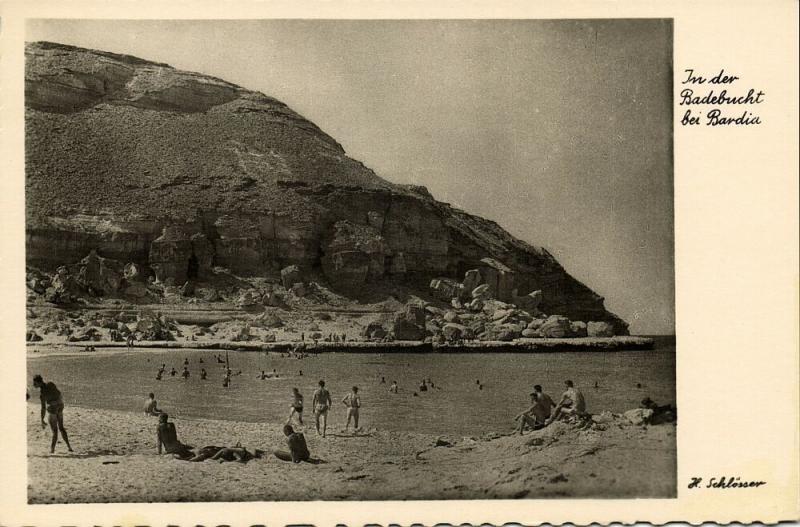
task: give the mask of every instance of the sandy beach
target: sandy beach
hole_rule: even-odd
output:
[[[675,497],[676,456],[674,423],[654,426],[634,425],[621,416],[608,414],[584,429],[558,422],[542,430],[512,436],[454,437],[365,429],[358,437],[330,428],[327,438],[320,438],[306,420],[305,434],[315,463],[291,464],[272,457],[271,450],[285,446],[280,423],[250,423],[204,419],[174,418],[180,440],[193,446],[216,445],[232,446],[238,441],[250,450],[263,449],[271,454],[245,464],[210,461],[191,463],[156,454],[156,418],[137,413],[66,406],[65,422],[75,453],[69,453],[60,441],[53,456],[49,454],[50,430],[40,428],[38,403],[28,403],[29,503],[313,500],[450,499],[592,497]]]

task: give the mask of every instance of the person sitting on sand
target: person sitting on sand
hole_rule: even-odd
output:
[[[152,415],[150,416],[160,415],[164,412],[157,408],[157,402],[155,399],[155,395],[151,392],[148,397],[145,401],[144,407],[144,411],[145,415]]]
[[[302,415],[303,409],[303,396],[295,386],[293,389],[293,400],[290,407],[290,414],[287,420],[287,424],[291,422],[292,417],[297,414],[299,423],[302,425],[303,423]]]
[[[287,444],[289,448],[289,452],[281,451],[274,451],[274,455],[279,459],[286,461],[290,461],[294,463],[298,463],[310,460],[310,453],[308,449],[304,435],[294,431],[291,425],[287,424],[283,427],[283,432],[287,439]]]
[[[168,414],[162,413],[159,417],[159,423],[157,426],[157,437],[158,455],[162,454],[162,444],[166,453],[171,454],[178,459],[187,459],[195,456],[191,450],[191,446],[181,443],[177,438],[176,429],[174,423],[168,421]]]
[[[313,397],[312,404],[314,411],[317,432],[320,433],[320,418],[323,422],[322,436],[326,438],[327,418],[328,409],[332,406],[332,401],[330,393],[325,387],[325,380],[319,380],[319,388],[314,392]]]
[[[37,374],[33,378],[33,385],[40,390],[41,412],[40,416],[41,420],[42,428],[46,428],[45,417],[46,414],[52,433],[51,447],[50,452],[54,453],[59,431],[69,451],[73,453],[63,421],[63,417],[64,401],[61,393],[53,382],[44,382],[42,376]]]
[[[534,391],[529,394],[530,396],[531,406],[527,409],[514,417],[515,421],[519,421],[515,431],[522,435],[526,425],[533,430],[541,429],[544,425],[544,419],[540,419],[537,408],[539,408],[537,393]]]
[[[553,401],[549,395],[543,393],[542,385],[534,385],[534,391],[537,397],[537,403],[539,407],[537,410],[538,415],[543,415],[542,423],[546,421],[546,419],[550,417],[552,410],[556,405]]]
[[[548,425],[563,416],[582,416],[586,414],[586,406],[585,399],[581,391],[574,387],[574,383],[570,380],[565,381],[566,389],[559,402],[556,406],[551,416],[544,424]]]
[[[392,393],[397,394],[399,389],[398,385],[396,380],[392,382],[391,386],[390,384],[389,392]]]
[[[359,428],[359,420],[360,398],[358,394],[358,387],[353,385],[351,392],[346,395],[343,399],[342,402],[347,409],[347,420],[345,430],[346,432],[348,429],[352,418],[354,424],[354,429],[356,432]]]

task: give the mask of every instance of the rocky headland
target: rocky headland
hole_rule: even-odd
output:
[[[218,79],[129,56],[39,41],[26,46],[26,247],[29,341],[123,342],[132,332],[138,341],[201,341],[260,342],[311,341],[420,342],[435,346],[485,342],[521,342],[527,339],[607,339],[628,334],[628,324],[604,308],[604,299],[567,273],[548,251],[515,238],[495,223],[435,200],[424,187],[393,184],[349,156],[337,141],[278,100]]]

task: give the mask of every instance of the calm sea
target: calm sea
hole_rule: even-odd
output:
[[[345,425],[344,408],[339,403],[353,385],[358,386],[362,401],[361,422],[362,427],[441,434],[476,435],[496,431],[508,431],[513,425],[513,416],[527,407],[532,386],[539,383],[557,401],[566,379],[572,379],[585,395],[589,412],[610,410],[618,413],[637,406],[646,395],[661,404],[675,402],[675,338],[659,338],[653,351],[522,354],[325,354],[301,360],[250,352],[229,352],[232,369],[244,371],[227,389],[222,386],[223,366],[216,363],[216,351],[196,350],[143,351],[34,357],[28,359],[28,384],[36,372],[58,384],[68,405],[140,412],[148,392],[155,392],[160,407],[176,417],[205,417],[228,420],[279,423],[288,417],[292,388],[297,386],[306,399],[306,421],[310,420],[311,397],[319,379],[325,380],[335,402],[328,423],[335,428]],[[191,376],[188,380],[167,375],[160,381],[155,380],[157,369],[163,363],[182,372],[184,357],[189,359]],[[417,387],[423,378],[431,378],[436,388],[420,393]],[[278,379],[257,380],[258,373],[275,369],[279,375]],[[400,394],[388,393],[391,381],[398,381]],[[200,380],[200,367],[207,369],[208,380]],[[39,391],[30,386],[33,401]]]

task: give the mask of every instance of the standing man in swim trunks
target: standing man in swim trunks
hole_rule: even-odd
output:
[[[46,428],[45,417],[46,413],[52,431],[51,454],[54,453],[55,446],[57,442],[59,430],[69,452],[73,452],[69,442],[67,433],[64,427],[63,416],[64,403],[61,393],[53,382],[49,382],[45,383],[41,375],[35,375],[33,379],[33,385],[40,389],[41,411],[41,418],[42,428]]]
[[[325,387],[325,380],[319,380],[319,388],[314,393],[312,403],[314,409],[316,429],[319,435],[320,431],[320,418],[322,418],[323,423],[322,436],[326,438],[327,420],[327,414],[329,409],[332,405],[331,395]]]
[[[358,386],[353,386],[351,392],[346,395],[342,402],[347,408],[347,420],[345,430],[347,432],[352,418],[354,422],[354,431],[359,430],[359,418],[360,398],[358,395]]]

